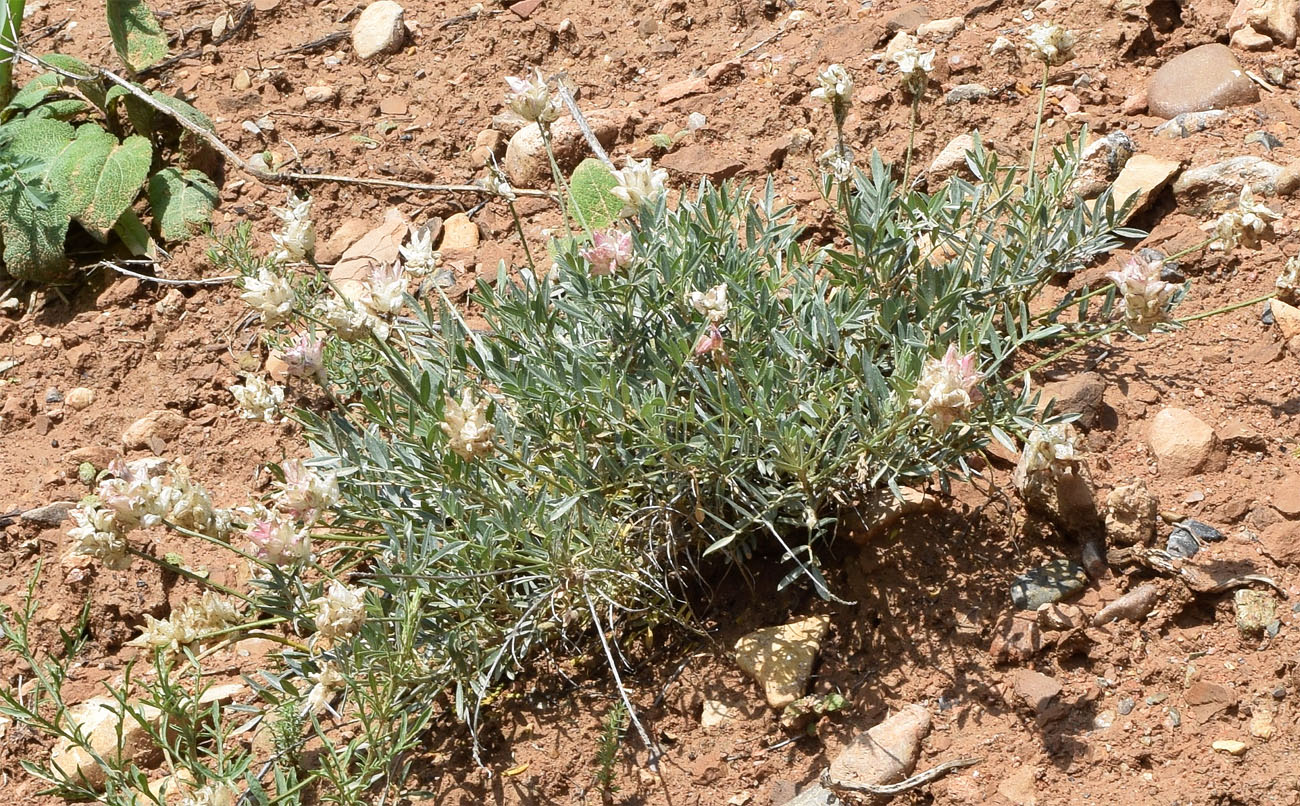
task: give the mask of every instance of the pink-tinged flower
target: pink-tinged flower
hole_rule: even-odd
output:
[[[976,356],[974,352],[963,354],[959,353],[956,344],[951,344],[942,359],[928,358],[910,402],[911,407],[927,415],[936,431],[944,432],[955,422],[962,418],[982,400],[983,396],[977,387],[984,377],[976,370]]]
[[[293,564],[307,558],[311,552],[310,539],[306,531],[297,527],[293,521],[279,517],[268,517],[255,522],[248,530],[247,535],[255,550],[258,557],[280,566]]]
[[[1109,272],[1106,276],[1119,288],[1125,305],[1124,316],[1130,329],[1141,336],[1150,333],[1154,325],[1167,319],[1172,299],[1178,289],[1177,285],[1160,280],[1161,260],[1151,261],[1139,254],[1134,254],[1122,270]]]
[[[298,336],[288,349],[283,352],[283,359],[288,368],[286,372],[295,377],[304,378],[320,376],[323,372],[323,356],[324,342],[316,337],[313,332],[304,332]]]
[[[340,496],[336,473],[330,472],[320,472],[308,467],[301,459],[291,459],[281,465],[285,481],[274,483],[277,490],[277,509],[290,514],[309,524],[314,522],[323,514],[338,504]]]
[[[581,256],[591,264],[590,273],[594,276],[611,275],[617,269],[628,265],[632,258],[632,240],[630,232],[614,229],[593,233],[593,244],[580,252]]]
[[[724,339],[721,331],[717,325],[710,323],[697,341],[694,347],[694,354],[698,357],[709,356],[725,361],[726,355]]]

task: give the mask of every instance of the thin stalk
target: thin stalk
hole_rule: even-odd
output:
[[[514,200],[508,200],[508,206],[511,212],[515,227],[518,234],[530,268],[535,278],[537,275],[537,269],[529,246],[525,234]]]
[[[916,128],[917,128],[919,113],[919,108],[921,97],[921,93],[913,93],[910,116],[908,144],[905,157],[905,165],[903,179],[903,187],[906,191],[910,177],[910,167],[913,154]]]
[[[544,146],[556,186],[561,190],[561,203],[566,225],[572,235],[569,217],[571,212],[579,223],[583,231],[592,239],[593,234],[581,211],[574,202],[572,195],[555,158],[551,134],[548,126],[543,126],[539,124]]]
[[[845,226],[852,245],[856,264],[860,267],[862,260],[851,215],[850,200],[850,191],[852,176],[851,172],[849,177],[840,181],[839,186],[840,203],[845,217]],[[834,117],[835,121],[837,138],[836,145],[838,155],[843,159],[848,153],[845,142],[842,117],[837,111]]]
[[[1254,305],[1273,299],[1278,293],[1274,291],[1252,299],[1234,303],[1210,310],[1174,320],[1177,324],[1184,324],[1218,315]]]
[[[12,78],[14,51],[18,46],[25,9],[26,0],[0,0],[0,44],[5,45],[5,51],[0,57],[0,108],[7,106],[12,99],[14,92]]]
[[[1047,81],[1049,77],[1050,65],[1044,61],[1034,133],[1031,148],[1031,155],[1029,168],[1030,174],[1029,179],[1031,183],[1036,181],[1036,161],[1040,138],[1045,105]]]
[[[1167,262],[1172,261],[1191,253],[1202,249],[1208,246],[1217,239],[1213,236],[1204,241],[1192,246],[1167,256],[1164,260]]]
[[[132,546],[128,545],[126,550],[131,555],[151,562],[164,569],[225,594],[237,598],[253,607],[257,607],[256,603],[249,597],[226,586],[216,583],[205,577],[190,570],[155,557]]]
[[[1023,374],[1029,374],[1042,368],[1074,352],[1091,343],[1099,340],[1122,329],[1122,324],[1113,324],[1097,332],[1059,350],[1041,359],[1023,370]]]

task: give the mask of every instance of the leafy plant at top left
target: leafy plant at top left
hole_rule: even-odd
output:
[[[0,263],[12,277],[42,282],[57,279],[69,270],[65,245],[72,223],[103,245],[114,232],[133,255],[149,254],[155,247],[134,206],[144,193],[153,216],[153,235],[165,241],[184,241],[206,223],[218,200],[217,188],[204,173],[167,164],[161,154],[183,154],[182,130],[171,118],[179,116],[208,129],[212,123],[191,105],[171,96],[108,80],[103,73],[72,57],[52,53],[38,60],[46,69],[14,92],[7,82],[1,89],[7,101],[0,113]],[[109,1],[106,6],[119,56],[132,72],[156,62],[166,53],[166,37],[143,2]],[[137,23],[121,31],[126,10]],[[9,16],[9,25],[16,25],[20,17]],[[157,107],[168,109],[169,114],[157,114]]]

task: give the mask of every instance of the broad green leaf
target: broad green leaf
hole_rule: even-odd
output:
[[[580,213],[587,226],[594,230],[605,229],[616,221],[623,206],[622,200],[612,194],[611,190],[617,185],[617,180],[601,161],[593,158],[587,158],[575,168],[570,180],[570,190],[574,205]]]
[[[65,211],[99,241],[104,242],[110,230],[138,195],[147,177],[152,160],[152,144],[142,136],[132,136],[121,142],[94,124],[86,124],[78,130],[77,143],[60,157],[50,168],[49,185],[66,202],[62,205]]]
[[[97,80],[75,81],[52,71],[40,74],[24,85],[14,96],[5,110],[6,118],[20,112],[39,117],[69,119],[88,110],[87,100],[102,111],[105,107],[103,85]],[[41,57],[44,62],[67,71],[81,75],[94,76],[94,70],[81,61],[73,57],[55,53]],[[59,97],[61,89],[74,87],[81,97]]]
[[[45,281],[55,278],[67,268],[64,246],[69,217],[58,197],[45,207],[38,206],[17,187],[0,190],[0,236],[3,240],[3,259],[6,270],[15,278],[36,281]],[[17,156],[41,160],[46,166],[46,172],[41,175],[41,181],[48,187],[47,177],[49,169],[58,158],[74,141],[75,131],[71,125],[59,120],[35,118],[18,120],[5,125],[9,136],[8,149]]]
[[[133,72],[152,66],[166,57],[168,52],[168,39],[157,19],[143,0],[106,0],[106,8],[109,30],[116,51],[120,59]]]
[[[206,115],[188,103],[170,95],[155,90],[150,96],[156,101],[171,110],[175,115],[186,119],[203,129],[210,131],[214,130],[214,124]]]
[[[87,123],[77,128],[75,139],[58,156],[49,167],[47,172],[49,189],[58,196],[58,205],[69,218],[77,217],[90,205],[96,185],[96,179],[102,172],[109,155],[118,144],[117,138],[94,123]]]
[[[158,258],[158,246],[138,216],[133,209],[128,208],[118,220],[113,229],[123,243],[134,257],[147,257],[153,259]]]
[[[156,227],[163,240],[168,242],[183,241],[195,234],[197,230],[210,221],[211,215],[219,200],[218,190],[207,176],[196,170],[181,171],[173,166],[157,172],[149,181],[148,195],[154,214]]]

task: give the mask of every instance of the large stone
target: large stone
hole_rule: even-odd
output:
[[[173,440],[180,435],[189,421],[180,413],[169,409],[154,410],[131,424],[122,434],[122,443],[128,449],[151,449],[156,439],[165,443]]]
[[[1300,565],[1300,522],[1294,521],[1281,521],[1265,528],[1259,535],[1260,544],[1265,554],[1280,565]]]
[[[1043,713],[1051,704],[1053,699],[1061,692],[1063,687],[1060,681],[1047,675],[1028,669],[1019,669],[1012,673],[1011,680],[1012,686],[1017,696],[1036,713]]]
[[[955,174],[966,176],[970,174],[966,161],[966,154],[975,148],[975,138],[970,134],[962,134],[952,139],[933,160],[927,171],[927,181],[932,189],[940,182]]]
[[[1257,87],[1245,73],[1232,51],[1225,45],[1215,43],[1198,46],[1175,57],[1161,67],[1152,78],[1148,90],[1148,110],[1153,115],[1170,119],[1181,113],[1227,108],[1256,102],[1259,96]]]
[[[1269,304],[1275,323],[1281,333],[1284,340],[1288,341],[1300,334],[1300,309],[1280,300],[1274,299]]]
[[[1210,462],[1216,447],[1217,439],[1212,428],[1187,410],[1172,407],[1164,409],[1153,419],[1148,434],[1148,442],[1158,462],[1159,470],[1163,475],[1178,478],[1194,475],[1202,471]]]
[[[762,686],[766,700],[772,708],[781,709],[803,695],[822,639],[829,630],[830,618],[824,615],[810,617],[793,623],[760,629],[739,639],[736,644],[737,664]]]
[[[1132,200],[1132,207],[1121,223],[1125,222],[1146,208],[1151,201],[1180,170],[1182,164],[1178,161],[1142,154],[1132,156],[1125,164],[1113,184],[1112,198],[1118,209],[1127,201]]]
[[[922,705],[913,703],[864,733],[857,735],[830,765],[830,777],[837,782],[873,785],[885,785],[902,779],[914,769],[919,756],[920,745],[931,726],[931,715]]]
[[[1179,176],[1172,189],[1180,209],[1192,215],[1211,215],[1237,205],[1242,187],[1248,184],[1256,195],[1274,195],[1277,182],[1283,170],[1282,166],[1254,156],[1240,156],[1226,160],[1189,169]]]
[[[1267,36],[1276,44],[1293,45],[1297,38],[1297,18],[1300,13],[1300,0],[1239,0],[1229,19],[1227,27],[1229,32],[1234,34],[1238,31],[1249,27]]]
[[[377,0],[363,10],[352,31],[352,42],[354,51],[359,58],[364,60],[395,52],[401,48],[405,38],[404,11],[400,5],[392,0]]]
[[[720,153],[703,144],[693,144],[661,157],[659,162],[661,166],[677,173],[698,177],[702,176],[707,177],[716,182],[732,177],[744,167],[744,162],[731,156]]]
[[[478,225],[464,213],[458,213],[449,217],[443,224],[444,231],[440,246],[441,250],[466,250],[478,248],[480,240],[480,233]]]
[[[551,171],[540,129],[536,123],[531,123],[515,132],[509,141],[503,163],[504,170],[512,185],[527,188],[539,187],[551,178]],[[562,170],[569,171],[589,154],[589,148],[576,122],[571,117],[563,117],[551,124],[552,145],[556,159]],[[584,117],[596,138],[604,148],[610,148],[617,139],[620,131],[628,123],[629,114],[626,110],[608,109],[585,112]]]
[[[1271,591],[1242,588],[1234,592],[1234,607],[1237,627],[1242,634],[1249,638],[1258,638],[1278,620],[1277,607],[1277,600]]]
[[[871,490],[841,512],[840,523],[843,528],[843,534],[855,543],[867,544],[885,535],[905,517],[940,509],[938,497],[907,487],[899,487],[899,497],[887,488]]]
[[[1145,481],[1139,480],[1131,484],[1117,487],[1107,496],[1105,508],[1105,522],[1107,538],[1112,545],[1120,546],[1147,545],[1154,539],[1158,510],[1158,501],[1148,490]]]
[[[158,752],[143,725],[129,714],[119,717],[122,707],[115,698],[100,696],[70,707],[67,712],[68,727],[74,731],[78,729],[96,755],[108,762],[115,764],[131,761],[143,765]],[[105,772],[90,751],[67,739],[60,739],[52,749],[50,759],[68,781],[83,782],[97,791],[103,791],[106,781]],[[136,709],[145,720],[155,720],[162,714],[157,709],[140,703],[132,703],[131,708]],[[119,722],[121,727],[121,743],[117,742]]]
[[[1095,423],[1101,408],[1106,387],[1106,381],[1100,374],[1093,372],[1083,372],[1062,381],[1045,384],[1042,389],[1040,401],[1044,408],[1051,402],[1055,414],[1080,414],[1076,423],[1083,428],[1089,428]]]
[[[1064,558],[1055,560],[1022,574],[1013,581],[1011,587],[1011,598],[1014,605],[1021,610],[1037,610],[1040,606],[1058,601],[1081,591],[1087,584],[1088,578],[1084,569],[1077,563]]]

